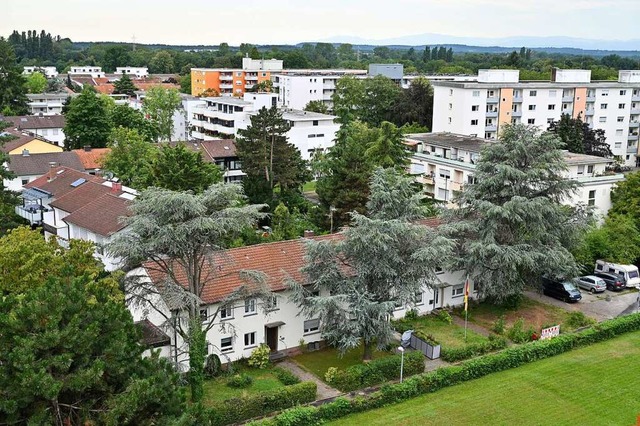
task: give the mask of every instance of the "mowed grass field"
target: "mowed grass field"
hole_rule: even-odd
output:
[[[344,418],[330,424],[336,425],[570,425],[635,425],[640,412],[640,332],[634,332],[611,340],[523,366],[451,387],[401,403]]]

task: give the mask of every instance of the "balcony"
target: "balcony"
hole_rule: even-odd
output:
[[[499,102],[499,98],[494,96],[495,97],[487,97],[486,102],[488,104],[497,104]]]
[[[486,113],[486,117],[490,118],[494,118],[498,117],[498,111],[496,110],[492,111],[487,111]]]
[[[233,85],[228,83],[221,83],[220,85],[220,89],[233,89]]]
[[[563,102],[567,102],[571,103],[575,100],[574,99],[573,95],[569,96],[564,96],[563,94],[562,101]]]
[[[640,93],[635,93],[637,94],[632,94],[631,100],[634,101],[640,101]]]
[[[523,98],[522,95],[517,95],[512,98],[513,103],[521,103],[523,102]]]
[[[628,135],[628,141],[638,141],[638,133],[632,133]]]
[[[522,111],[520,110],[516,111],[512,111],[511,116],[514,117],[521,117],[522,115]]]
[[[231,75],[220,75],[220,77],[219,77],[221,81],[231,81],[233,80],[233,76]]]
[[[496,124],[492,124],[490,125],[486,125],[485,128],[485,132],[496,132],[497,130],[497,126]]]
[[[586,102],[595,102],[596,100],[595,94],[587,94],[586,98]]]
[[[640,107],[637,107],[633,108],[633,106],[630,112],[630,114],[634,115],[636,114],[640,114]]]
[[[594,111],[596,110],[593,109],[589,109],[585,110],[585,116],[592,116],[594,115]]]
[[[640,125],[640,123],[636,121],[634,122],[630,122],[629,124],[629,128],[638,128]]]
[[[245,75],[245,80],[256,81],[258,80],[258,76],[256,75]]]
[[[637,153],[637,147],[634,143],[634,145],[628,145],[627,148],[626,153],[629,154],[633,154]]]

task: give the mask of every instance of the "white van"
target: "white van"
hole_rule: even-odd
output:
[[[624,279],[626,283],[626,287],[633,287],[640,288],[640,276],[639,271],[637,266],[633,265],[624,265],[611,263],[601,260],[597,260],[596,263],[594,272],[609,272],[614,273],[620,275]]]

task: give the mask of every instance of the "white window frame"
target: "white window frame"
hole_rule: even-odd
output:
[[[313,334],[319,332],[320,328],[320,320],[318,319],[308,319],[310,320],[305,320],[303,324],[303,332],[305,335],[308,334]]]
[[[256,333],[255,331],[253,332],[245,333],[244,336],[244,346],[245,348],[249,348],[257,346],[256,343]]]
[[[255,298],[251,298],[249,299],[245,299],[245,303],[244,308],[245,316],[254,315],[257,313],[256,304],[256,300]]]
[[[220,339],[220,351],[223,352],[232,352],[233,350],[233,337],[225,337]]]

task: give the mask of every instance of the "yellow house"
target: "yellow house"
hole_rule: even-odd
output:
[[[54,144],[37,138],[28,134],[19,132],[10,131],[5,133],[18,137],[7,142],[0,148],[3,152],[13,155],[22,154],[26,150],[31,154],[32,154],[63,152],[63,148]]]

